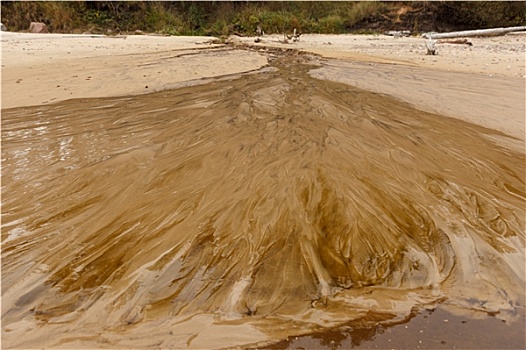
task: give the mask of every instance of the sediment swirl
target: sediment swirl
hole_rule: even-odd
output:
[[[11,109],[2,111],[2,300],[3,340],[8,347],[47,346],[158,346],[163,347],[240,346],[279,339],[293,332],[304,333],[377,313],[388,319],[406,315],[412,307],[443,302],[467,309],[513,316],[524,309],[525,155],[493,144],[487,136],[495,131],[418,110],[393,98],[337,83],[311,78],[307,73],[311,67],[289,58],[276,61],[274,70],[173,90],[132,97],[64,101],[53,105]]]

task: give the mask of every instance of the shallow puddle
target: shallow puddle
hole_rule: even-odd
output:
[[[507,322],[523,322],[525,270],[524,154],[496,146],[488,137],[499,132],[421,111],[383,95],[308,76],[309,66],[289,57],[274,62],[277,69],[230,79],[219,79],[207,84],[125,98],[80,99],[42,106],[2,110],[2,339],[5,347],[110,347],[213,348],[267,344],[295,335],[319,332],[353,321],[367,322],[370,314],[380,315],[370,322],[399,322],[411,318],[411,309],[443,303],[465,310],[490,313]]]

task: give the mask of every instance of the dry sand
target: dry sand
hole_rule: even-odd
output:
[[[110,37],[100,36],[53,34],[29,34],[2,32],[2,108],[47,104],[74,98],[84,98],[118,96],[145,93],[169,89],[192,80],[244,72],[259,68],[268,63],[265,56],[252,52],[227,49],[215,50],[225,45],[216,45],[211,43],[213,38],[207,37],[122,36]]]
[[[444,70],[471,73],[478,73],[489,76],[525,77],[525,41],[526,33],[516,33],[505,36],[486,38],[469,38],[472,46],[445,43],[436,45],[438,54],[434,56],[426,55],[425,39],[417,37],[409,37],[395,38],[391,36],[379,35],[318,35],[314,34],[302,35],[299,41],[282,44],[283,36],[274,35],[264,36],[260,43],[254,43],[254,38],[235,38],[242,42],[262,46],[288,47],[317,53],[329,58],[350,59],[354,61],[386,63],[395,65],[399,64]]]
[[[488,52],[476,57],[465,57],[482,70],[473,72],[458,60],[465,47],[439,48],[439,56],[427,57],[418,47],[421,39],[360,36],[306,36],[298,43],[285,45],[266,38],[268,46],[297,48],[317,54],[281,56],[266,46],[248,50],[245,44],[254,38],[234,39],[234,46],[209,44],[211,38],[135,37],[96,37],[2,33],[2,314],[4,347],[137,347],[216,348],[266,344],[295,335],[313,333],[351,320],[400,322],[410,317],[413,308],[445,303],[465,314],[496,314],[501,322],[524,321],[524,78],[507,71],[481,72],[494,59],[524,59],[524,42],[514,42],[519,36],[502,37],[497,47],[505,53],[477,49],[500,39],[478,39],[474,52]]]

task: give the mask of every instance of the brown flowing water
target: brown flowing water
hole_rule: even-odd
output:
[[[284,339],[289,335],[316,332],[355,320],[380,322],[405,319],[416,308],[444,303],[462,310],[486,312],[512,322],[524,315],[525,257],[525,155],[493,144],[487,136],[496,131],[418,110],[390,97],[311,77],[308,72],[311,67],[289,58],[276,61],[275,68],[240,77],[216,79],[201,85],[131,97],[73,100],[50,105],[2,110],[2,337],[5,348],[51,347],[214,348],[263,344]]]

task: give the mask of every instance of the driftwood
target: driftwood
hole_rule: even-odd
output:
[[[429,55],[436,55],[437,53],[435,45],[435,41],[431,39],[428,39],[426,42],[426,54]]]
[[[470,46],[474,45],[471,42],[464,38],[460,38],[458,39],[441,39],[437,40],[436,44],[464,44]]]
[[[396,37],[395,38],[403,37],[401,36],[406,36],[406,37],[411,35],[411,31],[405,30],[403,31],[388,31],[384,32],[384,35]]]
[[[303,33],[297,33],[296,28],[294,28],[293,33],[293,41],[299,41],[299,39],[302,34]]]
[[[526,26],[520,26],[516,27],[499,28],[476,30],[462,31],[446,33],[426,33],[422,34],[423,37],[429,39],[437,39],[454,38],[467,37],[490,36],[495,36],[504,35],[511,32],[526,31]]]
[[[302,34],[303,33],[297,33],[296,27],[295,29],[294,27],[293,34],[291,35],[284,34],[285,38],[284,37],[284,41],[293,40],[293,42],[299,41],[299,39]]]

